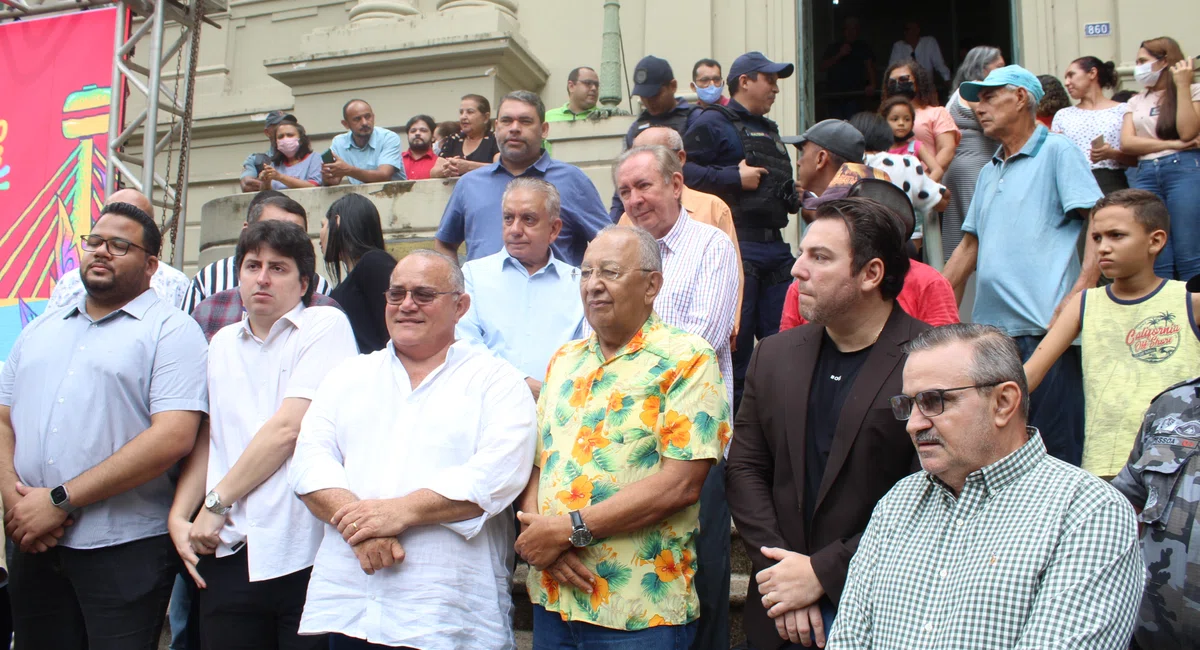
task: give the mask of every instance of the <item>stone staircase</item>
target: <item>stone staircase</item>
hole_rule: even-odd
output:
[[[742,541],[735,527],[731,525],[731,574],[729,604],[730,613],[731,647],[740,647],[745,641],[742,625],[742,610],[753,571]],[[530,567],[520,560],[513,575],[514,624],[518,648],[522,650],[530,650],[532,646],[532,609],[526,588],[526,578]]]

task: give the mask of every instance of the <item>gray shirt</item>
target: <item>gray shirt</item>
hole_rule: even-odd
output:
[[[86,314],[86,295],[72,306],[51,310],[31,322],[19,335],[0,375],[0,405],[10,406],[15,442],[14,465],[20,481],[32,487],[55,487],[96,466],[150,426],[151,415],[166,411],[207,411],[207,343],[198,325],[185,313],[158,298],[153,290],[147,290],[122,308],[95,322]],[[66,547],[86,549],[111,546],[167,533],[166,521],[175,488],[165,473],[136,488],[78,510],[60,543]]]

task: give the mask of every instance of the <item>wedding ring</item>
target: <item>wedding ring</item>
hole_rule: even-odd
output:
[[[358,524],[355,522],[353,522],[350,524],[356,531],[360,529],[359,528]]]

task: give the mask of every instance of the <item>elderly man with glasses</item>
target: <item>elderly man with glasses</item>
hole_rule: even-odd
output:
[[[1028,426],[1029,394],[1017,344],[996,327],[957,323],[926,331],[909,343],[903,375],[903,393],[890,399],[895,418],[904,420],[924,470],[900,481],[878,504],[853,560],[829,648],[1081,648],[1115,650],[1127,648],[1145,577],[1133,509],[1115,489],[1085,471],[1049,456],[1038,429]]]
[[[523,376],[509,364],[466,342],[455,342],[455,325],[471,306],[456,262],[430,250],[416,250],[399,261],[391,275],[385,314],[390,341],[383,350],[353,358],[331,372],[319,388],[302,423],[289,471],[290,484],[316,518],[326,524],[310,579],[300,634],[331,633],[330,650],[401,647],[463,649],[514,647],[510,593],[514,523],[509,506],[525,486],[533,462],[536,408]]]

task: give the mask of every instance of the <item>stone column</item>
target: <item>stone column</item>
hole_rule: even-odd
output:
[[[601,66],[599,77],[601,85],[598,99],[601,106],[610,111],[620,111],[623,97],[621,67],[622,46],[619,17],[620,7],[620,0],[606,0],[604,4],[603,20]]]
[[[379,21],[398,20],[402,18],[413,16],[419,16],[419,12],[414,5],[414,0],[358,0],[357,5],[349,12],[349,18],[352,23],[367,21]]]
[[[518,0],[439,0],[437,4],[437,10],[440,12],[445,12],[460,8],[477,7],[497,9],[516,18],[518,10]]]

